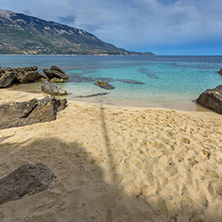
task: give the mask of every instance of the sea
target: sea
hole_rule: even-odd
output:
[[[222,75],[217,73],[222,67],[222,56],[83,56],[55,55],[0,55],[0,66],[5,67],[14,67],[37,66],[42,73],[44,68],[50,68],[53,64],[65,70],[70,77],[68,81],[59,85],[68,91],[68,99],[99,103],[103,103],[122,106],[151,107],[175,108],[185,110],[197,110],[198,108],[195,102],[196,98],[204,91],[210,88],[214,88],[222,83]],[[18,90],[34,92],[40,92],[40,82],[33,84],[19,85]],[[116,89],[110,90],[103,89],[94,84],[99,80],[106,81]],[[98,96],[90,96],[95,94]]]

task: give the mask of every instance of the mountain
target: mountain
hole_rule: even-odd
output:
[[[152,53],[141,53],[131,52],[124,49],[119,48],[111,44],[106,43],[101,40],[95,36],[83,30],[71,27],[61,24],[55,22],[47,21],[34,17],[6,10],[0,10],[0,54],[59,54],[96,55],[100,54],[123,55],[152,55]]]

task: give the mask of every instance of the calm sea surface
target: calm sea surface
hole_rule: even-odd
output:
[[[12,55],[8,56],[0,56],[0,66],[5,67],[11,67],[38,66],[40,71],[44,68],[50,68],[51,65],[57,65],[66,71],[70,78],[67,83],[61,84],[67,91],[71,93],[68,98],[74,100],[78,100],[78,96],[85,96],[98,93],[110,93],[102,97],[82,98],[81,100],[98,102],[102,100],[103,102],[108,103],[122,105],[126,105],[147,106],[151,105],[156,106],[175,106],[188,107],[194,105],[193,101],[198,97],[200,93],[209,88],[213,88],[222,83],[222,76],[217,73],[222,66],[222,56],[25,56]],[[116,88],[113,90],[108,90],[102,89],[92,83],[100,79],[107,81]],[[28,84],[29,91],[34,90],[40,85],[32,84]]]

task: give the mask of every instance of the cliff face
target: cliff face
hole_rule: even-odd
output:
[[[0,54],[90,54],[88,55],[97,54],[111,54],[122,55],[141,54],[139,53],[130,52],[124,49],[118,48],[113,45],[104,42],[99,39],[95,36],[87,32],[86,31],[60,24],[55,22],[47,21],[34,17],[12,12],[13,11],[0,10]]]

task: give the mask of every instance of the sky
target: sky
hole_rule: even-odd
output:
[[[18,13],[23,13],[50,21],[54,21],[87,31],[95,35],[102,40],[128,50],[142,52],[152,52],[158,55],[222,55],[222,0],[0,0],[0,9],[7,10],[11,10]]]

